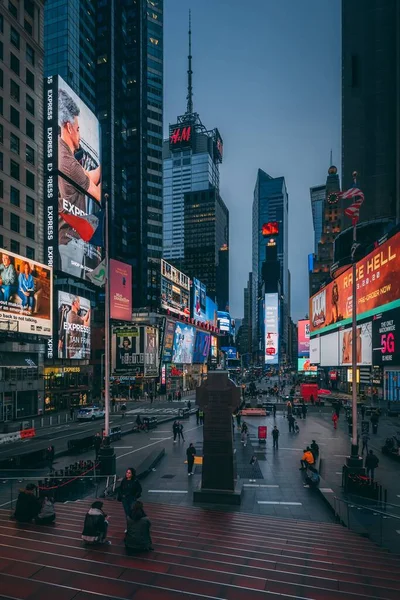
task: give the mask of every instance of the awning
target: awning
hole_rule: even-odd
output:
[[[38,368],[38,358],[36,354],[16,352],[4,352],[0,351],[0,367],[19,368]]]

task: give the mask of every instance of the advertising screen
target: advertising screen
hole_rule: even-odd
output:
[[[69,274],[84,279],[101,261],[101,243],[93,234],[102,216],[100,212],[101,194],[100,137],[99,123],[96,117],[60,76],[52,76],[45,79],[45,118],[44,127],[45,141],[45,207],[46,229],[45,241],[46,263]]]
[[[320,337],[320,351],[321,355],[320,364],[322,366],[334,367],[339,365],[339,333],[337,330],[336,332]]]
[[[306,358],[298,358],[298,371],[301,372],[312,372],[316,373],[317,371],[317,366],[315,365],[311,365],[310,359]]]
[[[271,221],[273,222],[268,222],[263,224],[262,227],[262,235],[266,237],[267,237],[280,234],[279,233],[279,223],[276,221]]]
[[[200,331],[196,331],[196,335],[193,356],[193,363],[198,364],[202,364],[206,363],[209,355],[210,347],[211,335],[205,332]]]
[[[164,343],[162,361],[165,362],[172,362],[173,348],[174,337],[175,329],[175,321],[169,320],[167,319],[165,324]]]
[[[172,313],[181,316],[190,317],[190,279],[183,273],[165,261],[161,259],[161,308],[168,310]]]
[[[110,281],[110,315],[111,319],[131,321],[132,317],[132,266],[113,259],[110,259],[109,269]]]
[[[156,328],[148,326],[131,326],[117,327],[113,328],[112,343],[112,366],[114,372],[128,372],[133,375],[137,376],[154,377],[158,376],[159,371],[158,352],[158,333]]]
[[[59,291],[58,294],[58,359],[90,359],[91,345],[91,315],[90,302],[85,298],[65,292]]]
[[[265,295],[265,364],[271,365],[275,365],[279,363],[279,318],[278,293],[270,293]]]
[[[206,286],[202,282],[195,278],[194,277],[192,284],[192,314],[193,318],[201,322],[206,323],[207,321]]]
[[[310,320],[298,320],[298,358],[302,357],[307,358],[310,354]]]
[[[319,337],[315,337],[310,339],[310,363],[313,364],[319,364],[320,362],[320,339]]]
[[[400,304],[400,279],[398,275],[400,268],[400,233],[398,233],[373,251],[357,263],[357,318],[362,318],[382,312],[383,308],[386,304],[388,310],[394,308]],[[326,328],[333,329],[350,322],[352,314],[352,269],[348,269],[322,290],[310,298],[311,332],[322,330]]]
[[[206,306],[207,322],[209,322],[211,326],[217,327],[218,325],[217,310],[217,306],[215,302],[213,301],[207,296],[206,299]]]
[[[211,343],[210,352],[211,362],[213,365],[217,364],[218,358],[218,338],[215,336],[211,336]]]
[[[159,360],[158,337],[159,330],[155,327],[147,326],[145,328],[145,351],[144,374],[145,377],[157,377],[159,373]]]
[[[52,309],[53,287],[53,276],[52,269],[42,264],[0,248],[0,320],[18,323],[18,331],[25,334],[32,334],[52,338]]]
[[[192,364],[196,329],[194,327],[181,323],[176,323],[174,341],[172,362],[179,364]]]
[[[221,332],[226,332],[231,333],[231,318],[229,313],[224,311],[217,311],[218,326]]]
[[[222,351],[226,354],[227,358],[234,359],[238,358],[237,357],[237,349],[234,347],[230,347],[224,346],[226,347],[221,347],[221,351]]]
[[[399,365],[400,357],[400,309],[395,309],[376,316],[372,323],[372,338],[373,360],[373,365],[395,366]]]
[[[372,325],[370,322],[357,326],[356,348],[357,350],[357,365],[372,365]],[[350,328],[339,331],[340,355],[340,366],[352,365],[352,329]]]

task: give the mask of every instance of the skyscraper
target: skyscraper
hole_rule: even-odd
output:
[[[323,229],[324,211],[324,207],[326,195],[326,185],[321,185],[319,186],[315,186],[310,188],[310,194],[312,214],[314,234],[314,253],[316,254],[318,250],[318,245],[321,239]]]
[[[400,68],[400,3],[396,0],[342,0],[342,176],[343,190],[352,185],[352,171],[358,171],[358,184],[366,196],[360,213],[360,222],[385,218],[394,220],[399,218],[400,186],[400,88],[399,84]]]

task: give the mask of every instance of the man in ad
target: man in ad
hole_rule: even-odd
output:
[[[14,266],[11,262],[9,255],[3,252],[2,257],[2,261],[0,265],[0,301],[8,303],[12,295],[17,293],[18,289],[18,279],[16,271]]]
[[[85,192],[93,198],[100,207],[101,195],[101,170],[99,166],[90,170],[83,168],[81,161],[89,166],[95,166],[91,156],[79,156],[84,154],[81,148],[81,139],[79,119],[80,109],[74,99],[64,90],[60,88],[58,98],[58,114],[60,133],[58,144],[58,157],[59,169],[69,180],[58,176],[59,194],[59,251],[61,263],[61,270],[79,277],[84,276],[83,266],[85,256],[90,255],[90,246],[83,241],[78,234],[63,218],[63,214],[72,214],[76,216],[83,216],[94,213],[95,209],[93,200],[87,198]],[[93,268],[98,265],[94,262]],[[76,188],[72,183],[76,184]]]
[[[81,300],[79,296],[71,296],[71,305],[62,304],[59,309],[60,317],[59,342],[58,347],[58,358],[81,359],[85,359],[90,358],[90,307],[82,317]]]

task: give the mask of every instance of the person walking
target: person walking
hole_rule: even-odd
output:
[[[204,412],[205,411],[201,410],[199,412],[200,425],[204,425]]]
[[[276,419],[276,415],[277,407],[276,409],[276,404],[277,403],[273,404],[273,409],[272,407],[273,413],[273,418]]]
[[[95,460],[97,461],[99,454],[100,449],[102,444],[102,440],[101,436],[99,432],[97,432],[93,440],[93,446],[95,450]]]
[[[188,468],[188,476],[194,475],[193,474],[193,469],[196,452],[196,450],[192,442],[191,444],[190,442],[189,446],[186,451]]]
[[[294,432],[295,419],[291,413],[288,417],[289,429],[289,433]]]
[[[371,481],[375,480],[374,479],[374,474],[375,470],[379,465],[379,461],[378,457],[374,454],[372,450],[370,450],[365,460],[365,467],[367,472],[367,476],[370,477]]]
[[[126,516],[128,517],[131,511],[133,505],[135,501],[139,499],[142,493],[142,487],[139,481],[136,476],[136,470],[133,468],[128,468],[118,490],[117,499],[122,503]]]
[[[236,421],[238,429],[241,427],[241,414],[239,409],[236,414]]]
[[[70,410],[70,418],[73,422],[74,421],[74,417],[75,413],[74,407],[71,407]]]
[[[278,442],[280,433],[276,425],[275,425],[272,431],[273,443],[273,449],[278,449]]]
[[[363,455],[365,449],[368,456],[368,443],[370,439],[369,433],[365,432],[362,435],[362,455]]]
[[[178,438],[179,442],[182,438],[183,443],[185,441],[183,433],[183,424],[180,422],[178,422]]]
[[[50,445],[47,449],[46,454],[49,465],[50,470],[54,469],[53,468],[54,457],[55,453],[55,449],[53,445]]]
[[[335,431],[337,428],[338,416],[336,412],[335,411],[332,415],[332,420],[334,428]]]
[[[379,421],[379,415],[377,411],[374,411],[371,416],[370,420],[372,425],[372,432],[374,435],[377,434]]]
[[[302,413],[303,420],[304,419],[306,419],[307,413],[307,407],[304,401],[303,402],[301,407]]]
[[[199,408],[197,408],[195,415],[196,413],[196,423],[198,427],[199,424],[200,417],[199,414]]]
[[[176,439],[178,434],[179,426],[178,422],[179,421],[175,420],[172,427],[173,435],[173,442],[176,443]]]
[[[123,418],[125,418],[126,411],[127,409],[125,401],[121,406],[122,419]]]
[[[244,447],[248,446],[247,445],[247,436],[248,438],[247,428],[242,428],[241,437],[241,441]]]

